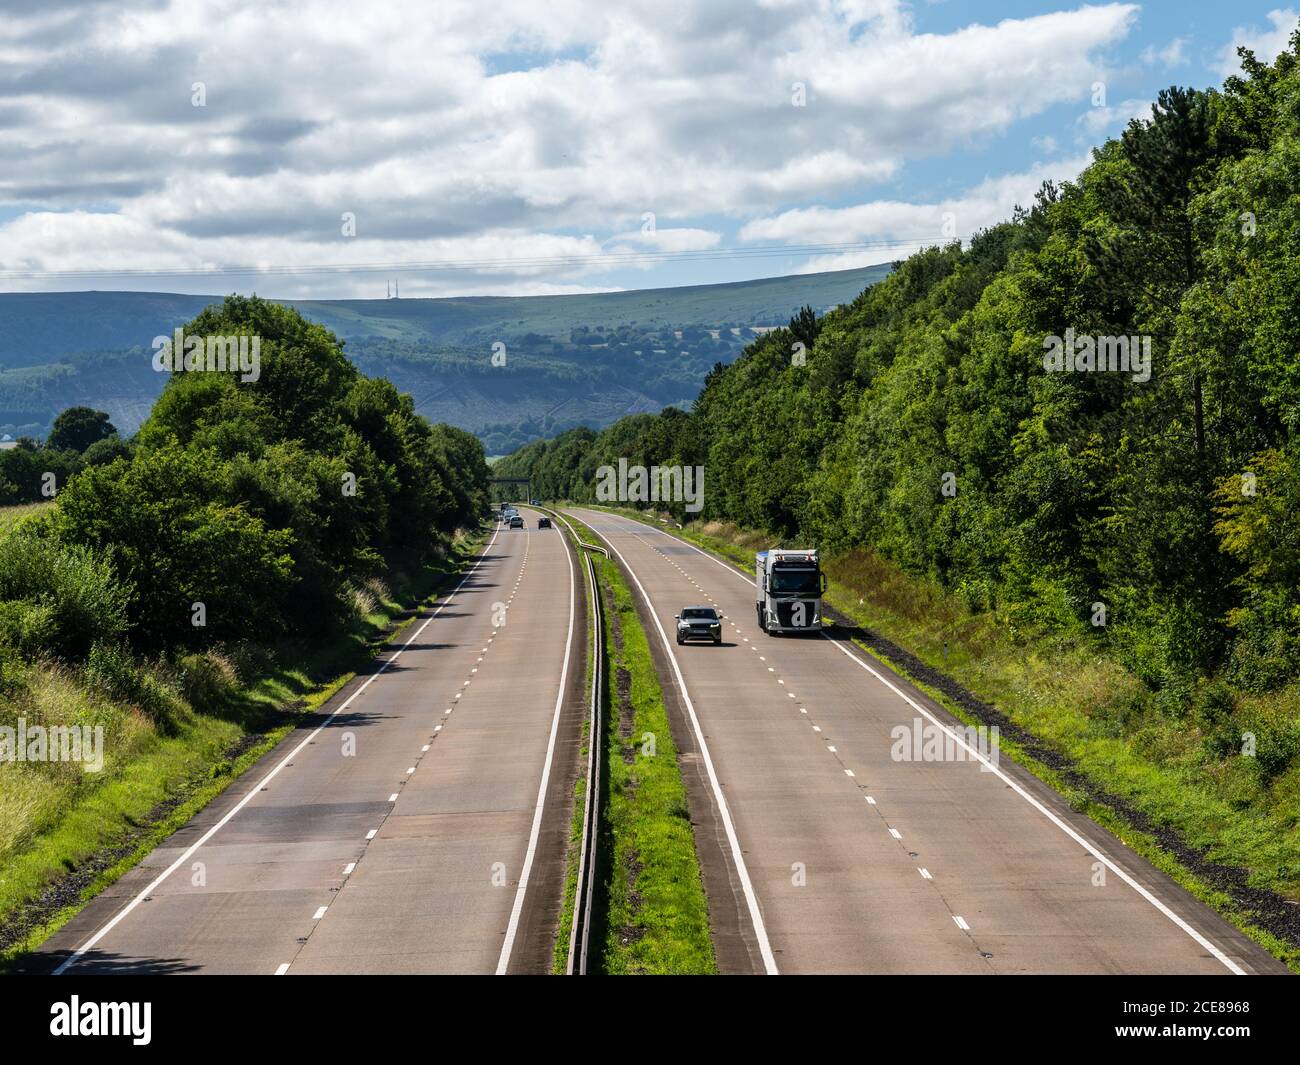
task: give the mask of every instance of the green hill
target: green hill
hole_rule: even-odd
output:
[[[283,301],[344,339],[348,355],[366,374],[385,376],[413,396],[420,414],[479,433],[490,453],[508,452],[528,441],[576,424],[604,425],[624,415],[692,402],[714,362],[730,363],[757,333],[785,323],[801,305],[823,312],[850,300],[890,272],[889,265],[868,268],[714,285],[561,296],[315,301]],[[0,432],[43,436],[59,410],[82,403],[107,411],[122,432],[131,432],[142,423],[165,380],[151,368],[152,338],[188,321],[220,297],[131,292],[0,294]],[[493,364],[494,344],[504,344],[505,365]]]

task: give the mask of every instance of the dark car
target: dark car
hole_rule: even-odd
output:
[[[693,639],[706,639],[717,645],[722,643],[721,626],[721,619],[714,608],[701,606],[684,607],[680,614],[676,615],[677,625],[676,641],[679,645]]]
[[[550,517],[541,517],[538,521],[538,529],[547,529],[552,528],[552,523]]]
[[[523,517],[516,513],[509,518],[509,527],[513,529],[516,528],[524,528],[525,524]]]

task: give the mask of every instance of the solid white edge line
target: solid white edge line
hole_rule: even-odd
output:
[[[476,560],[450,593],[435,610],[403,644],[399,649],[343,703],[335,709],[230,810],[111,919],[55,969],[52,975],[61,975],[97,944],[102,938],[221,829],[307,745],[329,725],[333,718],[343,711],[376,680],[448,605],[479,566],[497,538],[497,530],[493,535]]]
[[[675,678],[686,706],[699,749],[707,771],[712,791],[720,813],[767,974],[776,975],[778,970],[754,890],[738,840],[727,801],[723,795],[704,735],[677,660],[652,602],[640,580],[622,555],[609,539],[593,528],[593,532],[600,536],[624,565],[646,603],[674,670]]]
[[[1109,869],[1198,944],[1209,952],[1235,975],[1247,975],[1245,971],[1207,938],[1113,861],[1098,847],[1061,819],[956,733],[841,642],[832,639],[823,632],[822,636],[853,661],[870,673],[947,734],[983,764],[982,768],[993,773],[1061,830]],[[752,580],[731,565],[686,540],[667,533],[663,533],[697,552],[747,584]]]
[[[900,689],[870,665],[840,643],[832,640],[831,644],[875,677],[969,752],[972,757],[982,763],[981,768],[993,773],[1045,817],[1132,888],[1143,898],[1218,960],[1234,975],[1246,975],[1245,971],[1212,942],[1112,860],[1098,847],[1055,814],[942,721]]]
[[[575,626],[575,572],[573,558],[574,548],[565,537],[565,555],[569,571],[569,621],[561,676],[551,725],[542,777],[540,782],[527,850],[506,933],[495,975],[505,975],[507,971],[538,841],[565,693]]]

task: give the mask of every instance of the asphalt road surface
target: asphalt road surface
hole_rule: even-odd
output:
[[[660,627],[650,625],[686,773],[720,966],[728,972],[835,973],[1286,973],[1280,963],[1005,757],[990,766],[934,728],[959,724],[935,703],[846,640],[826,636],[768,637],[756,628],[753,579],[666,533],[602,511],[576,509],[571,512],[607,541],[647,595]],[[688,605],[715,605],[725,617],[723,646],[670,644],[674,615]],[[942,760],[895,760],[896,726],[913,735],[938,735]]]
[[[583,675],[586,629],[573,555],[561,530],[537,530],[538,512],[523,509],[526,530],[500,529],[463,581],[403,633],[370,672],[347,685],[311,723],[297,730],[136,868],[107,890],[21,967],[24,971],[254,973],[454,973],[548,971],[563,891],[564,860],[584,703]]]

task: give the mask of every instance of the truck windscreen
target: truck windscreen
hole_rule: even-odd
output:
[[[819,569],[814,566],[805,566],[777,565],[772,568],[769,580],[769,592],[773,594],[815,597],[820,595],[821,590],[820,585]]]

